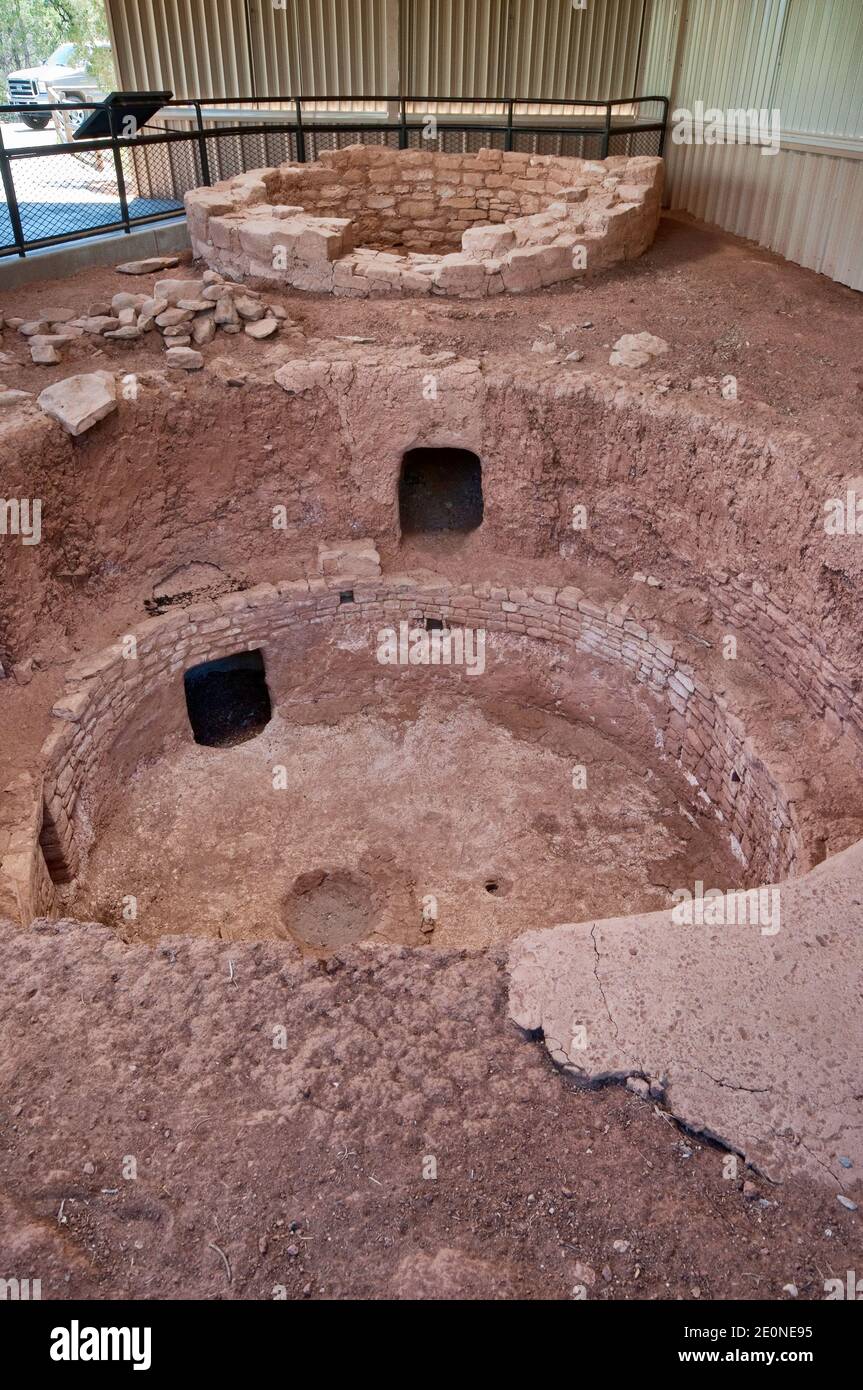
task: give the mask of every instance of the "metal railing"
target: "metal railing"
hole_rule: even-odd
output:
[[[342,105],[351,98],[343,96],[177,99],[167,102],[143,131],[130,135],[117,128],[117,115],[107,106],[111,135],[98,139],[9,147],[3,138],[3,117],[103,109],[99,103],[52,103],[33,108],[0,104],[0,258],[111,232],[129,232],[135,227],[184,215],[183,194],[254,168],[315,160],[323,150],[361,143],[453,153],[473,152],[487,145],[505,150],[600,159],[612,154],[663,155],[668,116],[668,97],[652,96],[601,100],[584,99],[411,97],[356,97],[366,107],[378,103],[382,111],[326,111],[327,102]],[[430,107],[458,107],[450,116]],[[471,116],[470,106],[483,106],[483,114]]]

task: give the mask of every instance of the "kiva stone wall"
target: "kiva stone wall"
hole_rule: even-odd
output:
[[[657,737],[684,774],[681,792],[693,812],[718,818],[752,879],[773,882],[790,874],[798,859],[798,831],[783,791],[756,754],[741,724],[688,666],[678,661],[671,643],[614,608],[597,605],[576,588],[507,589],[486,585],[422,585],[409,578],[351,579],[343,575],[333,579],[264,584],[146,622],[133,629],[135,656],[120,642],[69,669],[65,689],[53,708],[52,728],[42,748],[40,776],[3,798],[5,809],[18,818],[5,824],[6,850],[0,868],[0,909],[26,923],[53,908],[53,884],[73,877],[92,834],[90,818],[109,785],[118,785],[141,757],[154,755],[166,730],[163,710],[170,704],[178,718],[182,699],[182,672],[191,665],[252,647],[271,648],[294,629],[317,624],[336,631],[345,618],[368,622],[371,646],[378,628],[439,617],[448,626],[482,628],[570,646],[587,657],[622,666],[654,696]],[[354,600],[343,604],[339,594],[350,588]]]
[[[40,844],[43,834],[44,797],[41,777],[22,772],[0,795],[0,915],[27,924],[36,916],[49,915],[53,911],[55,899],[54,885]]]
[[[797,694],[812,713],[823,720],[832,734],[849,735],[859,742],[863,739],[863,693],[856,678],[841,671],[831,656],[831,639],[822,631],[813,633],[795,614],[781,596],[760,579],[750,574],[707,573],[714,612],[721,616],[731,632],[743,633],[755,644],[761,656]]]
[[[185,195],[194,255],[225,274],[355,297],[390,293],[443,294],[474,297],[538,289],[642,254],[652,242],[659,219],[663,164],[659,158],[618,156],[599,161],[483,150],[476,154],[455,155],[356,146],[322,154],[318,162],[255,171]]]

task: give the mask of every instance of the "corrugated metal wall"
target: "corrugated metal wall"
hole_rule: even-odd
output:
[[[510,94],[546,98],[628,96],[634,92],[644,13],[649,0],[591,0],[586,10],[574,10],[570,0],[286,0],[283,8],[267,0],[106,0],[122,86],[168,85],[179,96],[308,95],[398,95],[399,68],[402,90],[408,94],[494,98]]]
[[[635,88],[640,39],[647,0],[593,0],[586,10],[574,10],[569,0],[401,0],[401,66],[405,91],[411,95],[487,97],[493,110],[493,98],[512,94],[546,100],[632,95]],[[557,108],[544,107],[545,114],[553,114]]]
[[[387,0],[287,0],[284,8],[266,0],[106,0],[120,83],[125,87],[168,87],[180,98],[196,96],[211,98],[263,95],[337,95],[341,93],[384,95],[392,76],[387,70]]]
[[[745,147],[667,145],[669,202],[858,288],[863,288],[863,0],[588,0],[587,10],[574,10],[570,0],[285,0],[284,9],[272,0],[107,0],[121,83],[128,87],[169,87],[180,96],[395,94],[485,97],[485,110],[495,110],[494,98],[510,94],[557,100],[655,92],[670,95],[677,107],[780,108],[785,149],[772,158]]]
[[[493,98],[507,94],[507,0],[406,0],[401,7],[401,60],[403,89],[406,95],[435,96],[471,96]]]
[[[669,159],[671,206],[755,241],[789,259],[859,289],[863,289],[863,256],[860,230],[863,225],[863,163],[858,160],[813,153],[784,151],[775,157],[765,157],[754,147],[714,146],[710,147],[680,146]]]
[[[606,0],[605,4],[589,3],[586,10],[574,10],[571,5],[548,3],[543,0],[512,0],[510,7],[510,41],[508,53],[508,87],[522,94],[541,97],[605,99],[610,96],[632,96],[636,85],[636,73],[644,0]]]
[[[119,81],[124,89],[169,89],[179,96],[237,96],[252,93],[252,74],[246,28],[244,0],[105,0]]]
[[[770,106],[776,64],[781,45],[783,23],[789,0],[712,0],[684,6],[685,28],[682,56],[674,96],[675,104],[690,107],[698,97],[709,106],[725,108]]]
[[[645,29],[643,38],[639,86],[647,93],[670,95],[676,58],[682,0],[648,0]]]
[[[793,260],[863,290],[863,22],[863,3],[853,0],[652,0],[644,42],[643,83],[670,93],[673,107],[692,109],[696,100],[708,107],[779,109],[783,146],[779,154],[768,156],[749,146],[667,145],[667,198],[670,205],[753,240]]]
[[[821,0],[815,4],[791,0],[781,64],[772,104],[781,108],[784,124],[791,130],[840,136],[863,137],[863,3],[859,0]]]
[[[276,8],[270,0],[249,0],[249,14],[256,92],[269,95],[302,93],[314,96],[367,95],[387,95],[386,0],[291,0],[285,9]]]

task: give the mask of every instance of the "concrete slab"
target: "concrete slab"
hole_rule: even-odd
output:
[[[548,1051],[559,1065],[588,1084],[631,1077],[647,1099],[661,1091],[668,1111],[692,1129],[718,1139],[774,1181],[800,1170],[835,1185],[837,1193],[856,1188],[863,1165],[863,1086],[860,1081],[863,938],[863,846],[856,845],[781,888],[781,924],[778,932],[758,925],[680,925],[666,912],[565,925],[520,936],[510,953],[510,1016],[523,1030],[542,1030]]]
[[[89,268],[114,265],[125,261],[169,254],[187,249],[190,245],[186,219],[184,217],[135,229],[129,235],[121,232],[87,238],[59,246],[31,252],[23,259],[13,255],[0,259],[0,289],[8,290],[30,283],[74,275]]]

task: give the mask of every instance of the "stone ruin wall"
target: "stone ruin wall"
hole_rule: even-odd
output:
[[[193,252],[213,269],[232,276],[354,297],[391,293],[448,294],[474,298],[540,289],[641,255],[652,242],[659,220],[663,167],[661,158],[616,156],[600,161],[485,150],[475,154],[453,155],[357,146],[322,154],[317,163],[258,170],[185,195]]]

